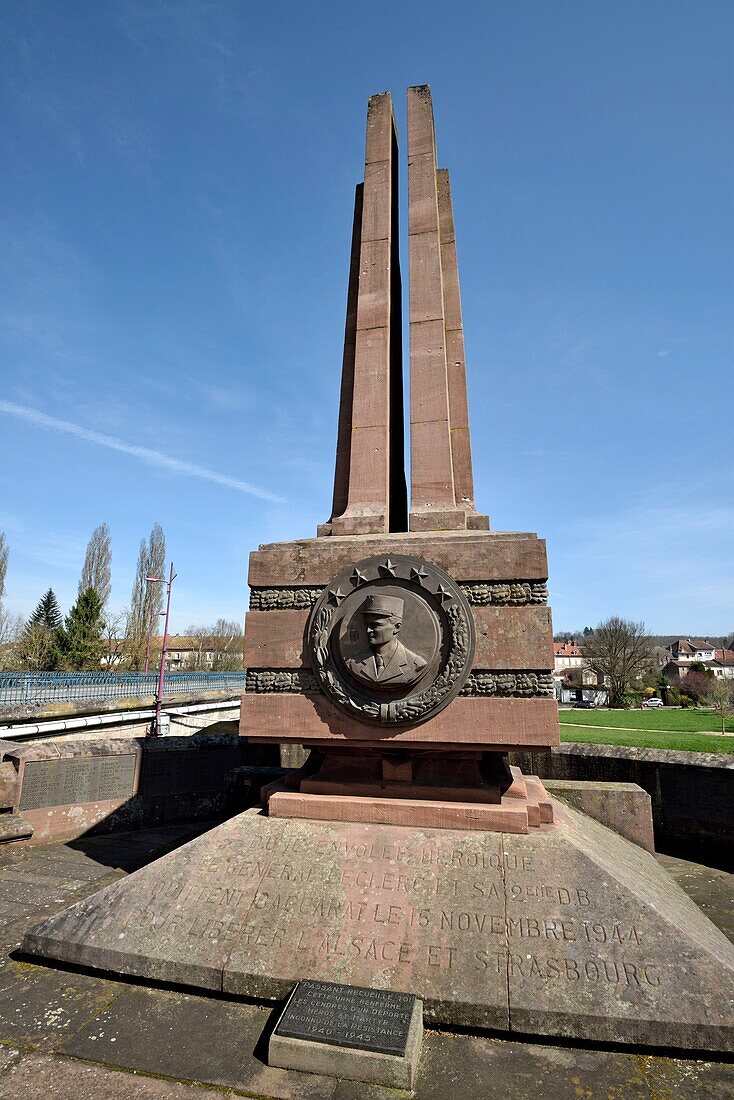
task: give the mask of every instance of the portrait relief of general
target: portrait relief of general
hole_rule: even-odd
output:
[[[380,593],[367,596],[361,611],[369,646],[369,650],[345,661],[351,675],[357,680],[372,687],[379,686],[400,688],[412,684],[422,676],[428,661],[421,655],[410,650],[397,637],[402,626],[404,613],[404,599]]]
[[[308,655],[318,688],[341,710],[362,722],[388,727],[419,723],[441,710],[462,688],[472,668],[475,642],[472,612],[460,587],[443,569],[421,558],[399,554],[380,554],[347,565],[326,585],[313,606],[306,631]]]

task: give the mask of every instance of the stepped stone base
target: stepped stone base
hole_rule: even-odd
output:
[[[80,966],[252,997],[275,998],[287,994],[297,980],[306,977],[414,993],[423,999],[427,1021],[552,1036],[715,1051],[734,1049],[734,948],[648,853],[591,819],[554,801],[554,828],[536,828],[526,835],[274,818],[250,810],[28,931],[23,951]]]
[[[516,767],[511,772],[512,784],[503,792],[488,785],[483,791],[469,787],[464,791],[450,786],[421,788],[411,782],[402,783],[360,784],[330,783],[316,780],[298,780],[297,773],[263,787],[262,796],[270,817],[396,825],[417,828],[488,831],[525,834],[532,828],[553,827],[553,803],[537,776],[523,776]]]
[[[404,798],[381,798],[335,795],[312,795],[288,791],[275,791],[269,798],[269,815],[273,817],[328,821],[360,822],[425,828],[475,830],[514,833],[528,833],[528,813],[524,806],[508,804],[498,805],[441,801],[415,800]]]

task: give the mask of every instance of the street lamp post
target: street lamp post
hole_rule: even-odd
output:
[[[168,579],[161,577],[147,576],[145,581],[166,584],[167,593],[165,618],[157,692],[156,696],[155,719],[154,727],[155,735],[159,735],[162,701],[164,690],[164,679],[167,643],[172,583],[177,575],[174,571],[173,563],[171,561]]]

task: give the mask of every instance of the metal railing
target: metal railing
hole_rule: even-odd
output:
[[[109,699],[128,697],[155,697],[159,673],[65,672],[14,673],[0,672],[0,708],[19,707],[36,707],[46,704]],[[163,696],[218,691],[230,691],[234,694],[245,693],[246,672],[213,673],[197,672],[165,673]]]

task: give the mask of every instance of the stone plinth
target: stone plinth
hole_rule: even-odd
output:
[[[502,1031],[691,1049],[730,1050],[734,1045],[734,948],[647,853],[586,816],[555,803],[556,828],[521,835],[275,819],[249,811],[28,931],[24,951],[71,964],[253,997],[279,998],[305,977],[412,993],[422,998],[427,1019],[440,1023],[496,1028]]]
[[[611,828],[617,833],[648,851],[654,854],[655,846],[651,797],[639,784],[575,780],[546,780],[544,786],[549,793]]]
[[[520,804],[504,797],[498,805],[457,801],[455,791],[451,790],[443,800],[402,797],[312,794],[286,791],[274,791],[268,797],[269,816],[312,820],[377,823],[441,829],[477,830],[510,833],[527,833],[532,825],[541,825],[539,803]]]
[[[241,703],[240,733],[250,741],[305,745],[319,752],[320,771],[314,775],[314,754],[297,790],[279,794],[270,804],[270,813],[311,818],[407,824],[411,805],[422,799],[413,819],[417,825],[495,829],[522,832],[539,823],[536,802],[502,804],[504,785],[489,784],[479,775],[482,753],[504,754],[516,748],[546,749],[559,743],[557,706],[552,695],[552,629],[546,589],[547,568],[544,543],[533,534],[497,535],[486,531],[370,537],[335,537],[261,547],[250,559],[251,606],[245,621],[245,662],[248,670],[247,691]],[[355,678],[349,668],[373,668],[360,611],[374,598],[392,600],[401,608],[400,636],[415,661],[422,661],[426,678],[404,688],[388,683],[383,692]],[[453,684],[444,704],[426,703],[446,668]],[[495,803],[494,811],[471,809],[474,803]],[[442,615],[444,603],[457,613],[454,621]],[[385,806],[370,805],[368,799],[385,799]],[[318,806],[311,795],[329,796]]]
[[[264,546],[250,556],[251,607],[245,621],[245,662],[250,675],[241,713],[241,733],[250,739],[300,743],[335,742],[373,744],[381,738],[392,745],[463,744],[506,751],[510,746],[549,747],[559,743],[556,705],[552,697],[552,629],[546,589],[547,571],[545,544],[534,535],[466,531],[426,535],[418,533],[376,537],[334,537]],[[419,725],[382,732],[339,712],[315,685],[309,667],[306,632],[310,611],[326,585],[351,563],[378,553],[406,554],[426,560],[445,570],[458,582],[471,607],[476,637],[472,674],[461,694],[445,711]]]
[[[479,830],[526,834],[530,829],[553,824],[552,802],[541,782],[536,776],[523,776],[518,768],[508,769],[504,755],[462,754],[423,751],[412,754],[334,752],[308,760],[301,770],[273,781],[262,788],[262,799],[271,817],[278,817],[411,826],[439,829]]]

